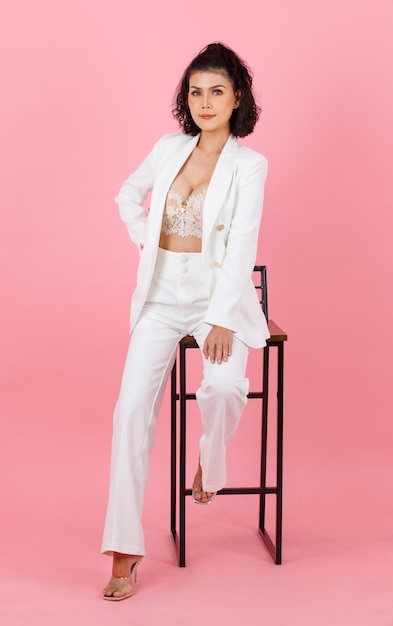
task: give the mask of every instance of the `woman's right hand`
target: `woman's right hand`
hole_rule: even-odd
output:
[[[226,362],[232,353],[233,337],[233,330],[218,326],[213,326],[205,340],[202,351],[206,359],[210,359],[211,363],[221,364],[222,362]]]

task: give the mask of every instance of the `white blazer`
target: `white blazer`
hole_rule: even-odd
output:
[[[205,320],[208,324],[221,326],[233,330],[239,338],[250,347],[261,347],[265,345],[269,332],[251,276],[256,258],[259,228],[262,212],[264,184],[267,172],[267,159],[260,154],[240,145],[231,134],[219,157],[206,193],[203,214],[202,259],[210,300]],[[169,134],[163,136],[154,146],[151,152],[136,170],[123,184],[115,200],[119,206],[121,219],[126,223],[131,240],[140,248],[140,259],[137,276],[137,284],[132,298],[131,311],[131,332],[135,326],[147,297],[155,267],[165,201],[170,186],[198,142],[199,135],[193,137],[182,134]],[[143,203],[150,189],[152,192],[149,211],[144,208]]]

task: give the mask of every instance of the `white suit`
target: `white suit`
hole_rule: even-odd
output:
[[[210,299],[206,322],[233,330],[249,347],[262,347],[269,336],[266,322],[262,313],[251,277],[256,258],[259,226],[262,212],[264,184],[267,172],[267,162],[265,157],[239,144],[231,135],[221,154],[211,179],[205,199],[203,218],[202,253],[204,270]],[[173,180],[197,144],[199,136],[191,137],[186,135],[170,134],[159,140],[149,155],[136,171],[123,185],[116,199],[120,209],[120,214],[127,226],[131,239],[138,245],[143,245],[137,279],[137,286],[133,295],[131,311],[131,330],[133,329],[145,302],[154,271],[166,195]],[[153,188],[149,213],[143,208],[142,203],[148,191]]]
[[[102,551],[108,554],[114,552],[142,555],[145,551],[141,518],[150,453],[154,440],[156,421],[166,382],[175,357],[177,344],[182,336],[193,333],[201,348],[212,324],[230,329],[234,332],[233,352],[227,363],[219,364],[204,360],[204,377],[197,395],[204,433],[200,443],[200,455],[205,491],[216,491],[223,487],[226,478],[225,457],[226,442],[234,435],[246,402],[249,381],[245,378],[248,347],[263,347],[269,334],[251,276],[255,263],[267,165],[265,157],[240,145],[230,136],[218,160],[206,193],[203,214],[202,253],[182,254],[158,250],[165,199],[171,184],[197,144],[199,137],[171,134],[161,138],[146,159],[124,183],[116,199],[131,239],[140,247],[141,255],[131,309],[131,339],[118,402],[115,410],[110,489]],[[150,189],[152,193],[148,213],[142,205]]]

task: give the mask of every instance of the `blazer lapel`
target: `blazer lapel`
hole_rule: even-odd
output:
[[[155,205],[150,207],[154,211],[155,217],[152,232],[153,241],[158,243],[160,235],[162,218],[164,210],[165,202],[170,186],[178,173],[194,149],[199,139],[199,135],[191,138],[182,146],[178,147],[173,155],[168,156],[167,160],[163,162],[159,177],[155,183],[154,191]]]
[[[204,207],[203,220],[203,237],[202,242],[204,248],[207,243],[210,234],[215,222],[216,217],[220,210],[232,181],[234,173],[234,163],[238,145],[236,140],[231,134],[222,151],[215,168],[206,194]]]
[[[227,194],[233,178],[235,157],[238,145],[236,140],[231,134],[222,151],[215,168],[206,194],[203,217],[203,231],[202,246],[205,247],[219,211]],[[154,246],[158,245],[165,202],[169,187],[197,144],[200,135],[191,138],[182,146],[177,149],[174,155],[170,155],[163,164],[159,177],[156,182],[154,192],[155,202],[151,209],[155,216],[151,231],[151,240]]]

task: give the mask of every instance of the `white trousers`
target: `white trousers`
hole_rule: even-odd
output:
[[[111,469],[109,495],[102,547],[102,553],[145,554],[144,535],[141,520],[149,463],[149,457],[154,441],[157,418],[166,384],[175,359],[178,342],[186,335],[193,335],[201,349],[211,326],[203,322],[208,303],[208,298],[202,274],[201,253],[176,253],[159,249],[155,273],[145,307],[132,335],[124,369],[120,393],[114,413]],[[248,353],[248,347],[234,336],[233,349],[228,361],[220,364],[212,363],[202,355],[203,365],[203,380],[196,394],[201,417],[203,434],[200,441],[200,456],[204,490],[211,492],[220,490],[226,482],[226,443],[234,436],[247,400],[249,382],[245,376]]]

